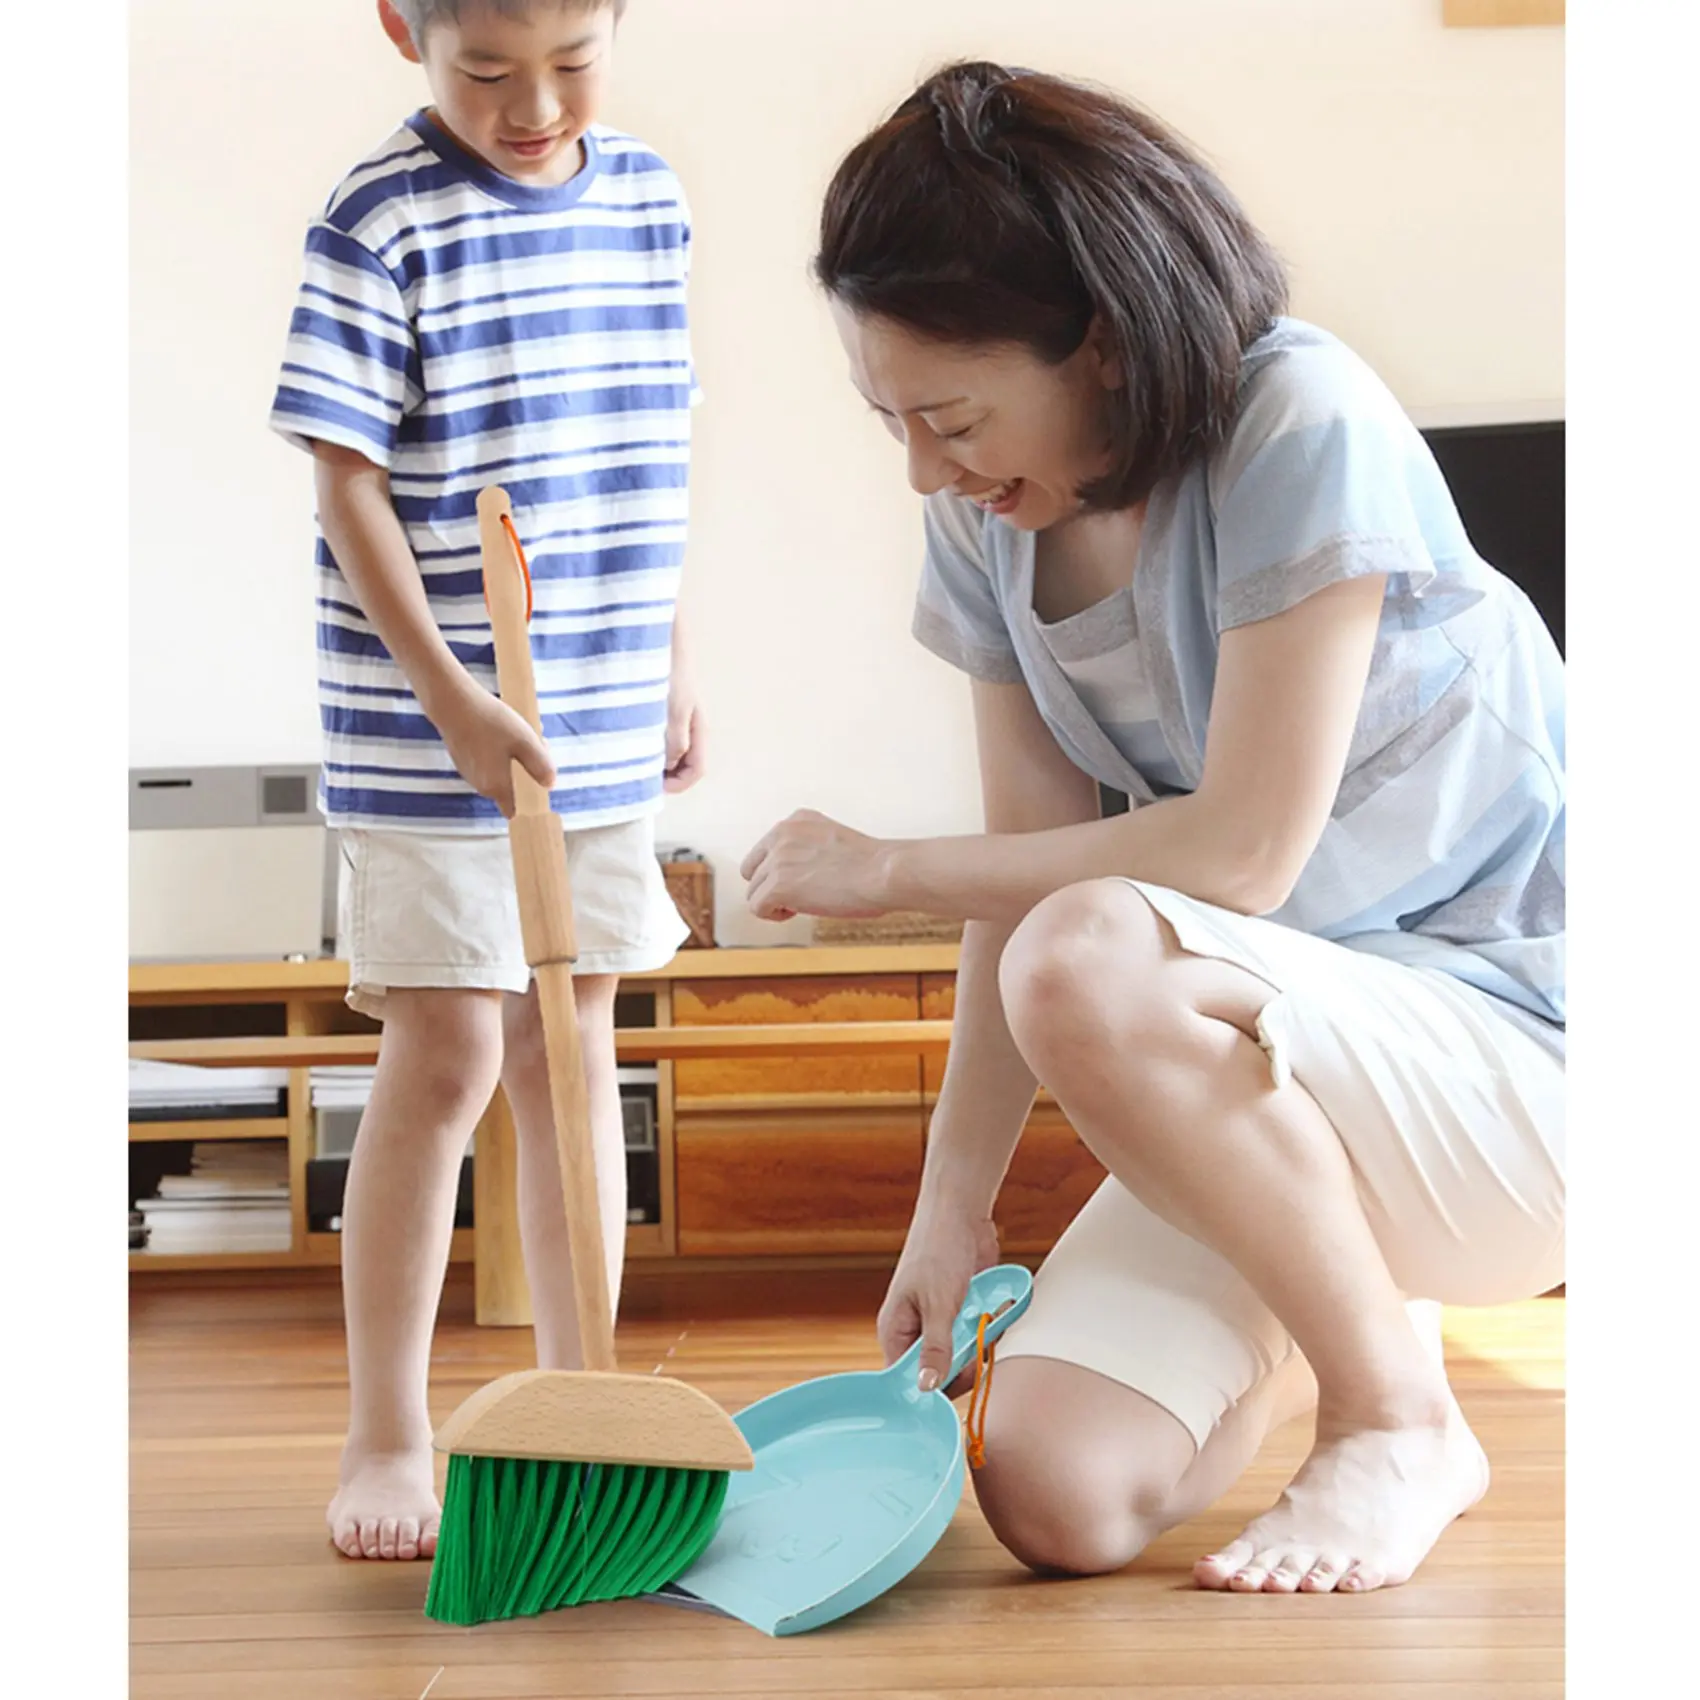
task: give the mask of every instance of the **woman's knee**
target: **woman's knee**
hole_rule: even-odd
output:
[[[1192,1456],[1173,1436],[1139,1420],[1144,1399],[1074,1366],[1021,1358],[1003,1366],[988,1415],[985,1464],[974,1475],[977,1500],[997,1540],[1022,1563],[1040,1574],[1103,1575],[1123,1568],[1171,1524],[1166,1512]],[[1096,1384],[1082,1409],[1083,1377]]]
[[[1128,1026],[1149,1019],[1163,1004],[1161,981],[1168,958],[1156,915],[1140,892],[1125,880],[1101,879],[1071,886],[1042,900],[1013,931],[999,966],[1000,995],[1011,1032],[1031,1062],[1043,1054],[1100,1043],[1110,1036],[1110,1011],[1114,1011],[1115,1031],[1125,1037]]]

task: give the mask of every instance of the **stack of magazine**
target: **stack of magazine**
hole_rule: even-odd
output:
[[[129,1247],[154,1255],[204,1255],[221,1253],[290,1251],[293,1241],[287,1139],[279,1138],[196,1140],[190,1149],[189,1172],[162,1175],[154,1196],[136,1198],[130,1220]],[[192,1139],[195,1124],[274,1119],[285,1116],[288,1070],[272,1068],[214,1068],[130,1059],[129,1068],[129,1120],[133,1123],[182,1123],[184,1135]],[[168,1166],[182,1168],[182,1146]]]
[[[275,1068],[229,1068],[196,1066],[131,1059],[129,1063],[129,1119],[133,1122],[280,1117],[285,1113],[288,1070]]]
[[[289,1251],[292,1234],[287,1142],[280,1140],[198,1142],[193,1149],[190,1174],[162,1176],[156,1197],[139,1199],[136,1207],[145,1235],[145,1251],[157,1255],[201,1255],[218,1253]]]

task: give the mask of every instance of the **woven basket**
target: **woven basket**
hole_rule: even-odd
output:
[[[819,945],[856,945],[926,943],[959,943],[963,933],[963,922],[915,912],[895,911],[878,917],[854,919],[815,918],[812,930],[813,942]]]

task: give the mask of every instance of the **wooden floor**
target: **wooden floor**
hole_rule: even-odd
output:
[[[1358,1598],[1221,1596],[1191,1588],[1189,1565],[1271,1500],[1306,1448],[1303,1423],[1274,1435],[1247,1481],[1208,1515],[1169,1535],[1121,1576],[1046,1583],[1030,1578],[993,1541],[969,1494],[941,1545],[902,1586],[858,1614],[814,1634],[774,1642],[740,1624],[646,1602],[625,1602],[464,1632],[422,1617],[427,1566],[345,1562],[328,1545],[322,1520],[347,1405],[335,1278],[224,1286],[205,1276],[138,1281],[132,1302],[132,1695],[139,1700],[564,1700],[570,1696],[724,1697],[1063,1697],[1086,1700],[1131,1695],[1191,1700],[1542,1700],[1562,1694],[1563,1300],[1447,1317],[1455,1387],[1495,1466],[1494,1488],[1407,1586]],[[728,1280],[712,1291],[672,1284],[634,1289],[620,1331],[621,1367],[647,1372],[660,1362],[732,1407],[826,1370],[878,1366],[870,1328],[882,1281],[872,1276],[754,1291]],[[526,1334],[474,1329],[465,1272],[456,1271],[438,1340],[433,1410],[441,1416],[476,1386],[527,1361]]]

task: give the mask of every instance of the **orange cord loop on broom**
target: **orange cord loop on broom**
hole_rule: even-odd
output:
[[[965,1417],[968,1462],[976,1471],[985,1464],[985,1425],[995,1357],[995,1341],[988,1344],[985,1334],[993,1316],[983,1313],[979,1318],[976,1347],[975,1376]]]
[[[533,610],[533,584],[526,555],[510,515],[505,512],[499,516],[501,525],[507,533],[514,550],[524,578],[526,590],[526,621],[530,622]],[[487,611],[489,604],[487,588],[484,597]]]

